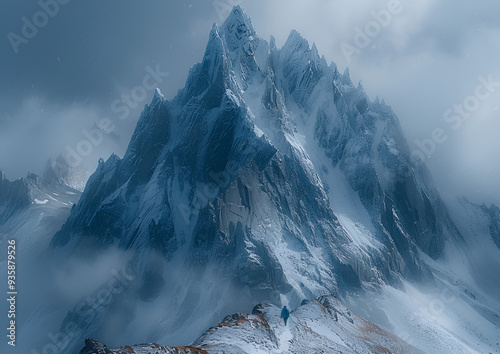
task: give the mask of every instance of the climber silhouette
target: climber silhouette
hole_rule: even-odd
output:
[[[287,306],[284,306],[281,313],[281,318],[285,319],[284,320],[285,327],[287,325],[287,321],[289,317],[289,310],[285,307]]]

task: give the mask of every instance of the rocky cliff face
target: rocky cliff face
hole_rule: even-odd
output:
[[[330,65],[294,30],[282,49],[257,37],[249,19],[240,7],[236,7],[222,27],[213,26],[203,60],[191,69],[186,85],[172,101],[166,101],[159,90],[141,115],[125,156],[121,159],[113,154],[106,162],[101,160],[96,171],[89,180],[81,199],[51,243],[59,256],[78,253],[91,256],[115,246],[132,253],[138,282],[127,289],[131,310],[143,303],[168,300],[169,308],[158,320],[163,330],[151,329],[151,335],[167,342],[190,340],[223,314],[261,302],[299,304],[302,299],[333,293],[339,296],[386,284],[398,286],[403,278],[431,282],[432,274],[419,255],[420,250],[433,258],[441,257],[446,237],[459,237],[424,167],[416,168],[411,164],[409,150],[396,117],[389,106],[369,99],[360,85],[354,86],[347,71],[341,75],[334,64]],[[88,328],[81,333],[82,338],[92,334]],[[107,308],[98,311],[106,319]],[[124,335],[133,329],[123,326]]]
[[[192,347],[169,347],[160,345],[156,343],[130,346],[124,346],[114,349],[110,349],[105,345],[96,340],[90,339],[85,340],[85,347],[78,354],[128,354],[132,353],[139,354],[208,354],[207,351]]]
[[[31,205],[32,201],[32,196],[31,187],[38,183],[36,175],[28,175],[27,178],[23,178],[10,182],[0,170],[0,225],[4,224],[10,217],[20,210],[24,209]]]

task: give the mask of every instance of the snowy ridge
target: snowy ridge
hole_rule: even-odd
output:
[[[211,353],[225,352],[252,353],[304,353],[317,352],[340,353],[373,353],[377,352],[410,353],[421,353],[418,349],[411,346],[400,339],[358,316],[342,305],[338,299],[332,296],[324,296],[303,304],[291,312],[288,325],[284,326],[283,321],[280,317],[281,309],[275,306],[267,304],[257,305],[254,309],[252,315],[238,314],[226,317],[222,323],[208,330],[205,334],[192,344]]]
[[[221,323],[208,329],[201,337],[192,343],[190,347],[175,348],[168,348],[155,344],[148,344],[107,350],[111,353],[230,353],[266,354],[271,353],[368,353],[422,353],[418,349],[409,345],[402,340],[358,316],[342,305],[340,301],[332,296],[324,296],[310,302],[306,302],[291,312],[289,321],[286,327],[280,317],[281,309],[273,305],[267,304],[259,304],[253,309],[252,314],[237,313],[225,317]],[[79,354],[101,353],[94,348],[105,348],[102,344],[94,340],[87,339],[85,348],[81,350]]]

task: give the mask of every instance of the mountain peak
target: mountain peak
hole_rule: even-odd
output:
[[[294,29],[292,29],[285,43],[284,48],[291,48],[295,50],[301,49],[305,51],[309,50],[309,44],[307,40],[301,36],[299,32]]]
[[[42,176],[42,180],[44,184],[57,183],[61,183],[68,176],[70,168],[65,159],[60,155],[53,161],[51,157],[48,160],[44,169]]]
[[[230,48],[235,48],[243,44],[249,40],[252,40],[256,33],[253,27],[250,19],[241,7],[238,5],[233,8],[231,13],[226,20],[222,26],[224,35],[225,35],[227,43]]]
[[[158,88],[156,88],[155,93],[153,99],[153,101],[159,100],[164,102],[165,98],[160,89]]]
[[[311,49],[312,52],[314,56],[320,57],[319,54],[319,52],[315,43],[313,43]]]
[[[252,25],[251,20],[249,17],[240,5],[236,5],[232,10],[230,14],[225,21],[223,25],[225,28],[235,24],[238,25],[244,24],[250,31],[254,32],[253,26]]]
[[[217,37],[220,37],[220,31],[219,26],[215,23],[214,23],[210,32],[209,39],[210,37],[210,41]]]
[[[350,72],[348,67],[346,67],[343,74],[341,76],[340,74],[339,83],[345,87],[354,88],[354,86],[350,76]]]

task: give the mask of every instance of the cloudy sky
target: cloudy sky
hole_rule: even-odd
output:
[[[457,191],[477,202],[500,202],[500,138],[500,68],[498,62],[500,55],[500,2],[492,0],[477,1],[445,0],[343,0],[195,0],[191,1],[165,0],[136,1],[130,0],[36,0],[2,1],[0,8],[0,168],[12,179],[25,175],[29,171],[40,173],[48,158],[78,148],[78,144],[92,134],[93,125],[111,119],[117,135],[87,147],[89,154],[80,165],[92,169],[101,155],[106,157],[112,152],[122,155],[142,108],[152,97],[156,83],[169,99],[182,87],[190,67],[201,60],[210,29],[214,22],[221,24],[233,4],[241,4],[251,18],[258,34],[266,40],[273,34],[279,47],[284,43],[291,29],[296,29],[330,61],[334,61],[342,72],[348,66],[354,81],[361,81],[371,99],[378,96],[392,106],[400,119],[413,151],[424,157],[442,191]]]

